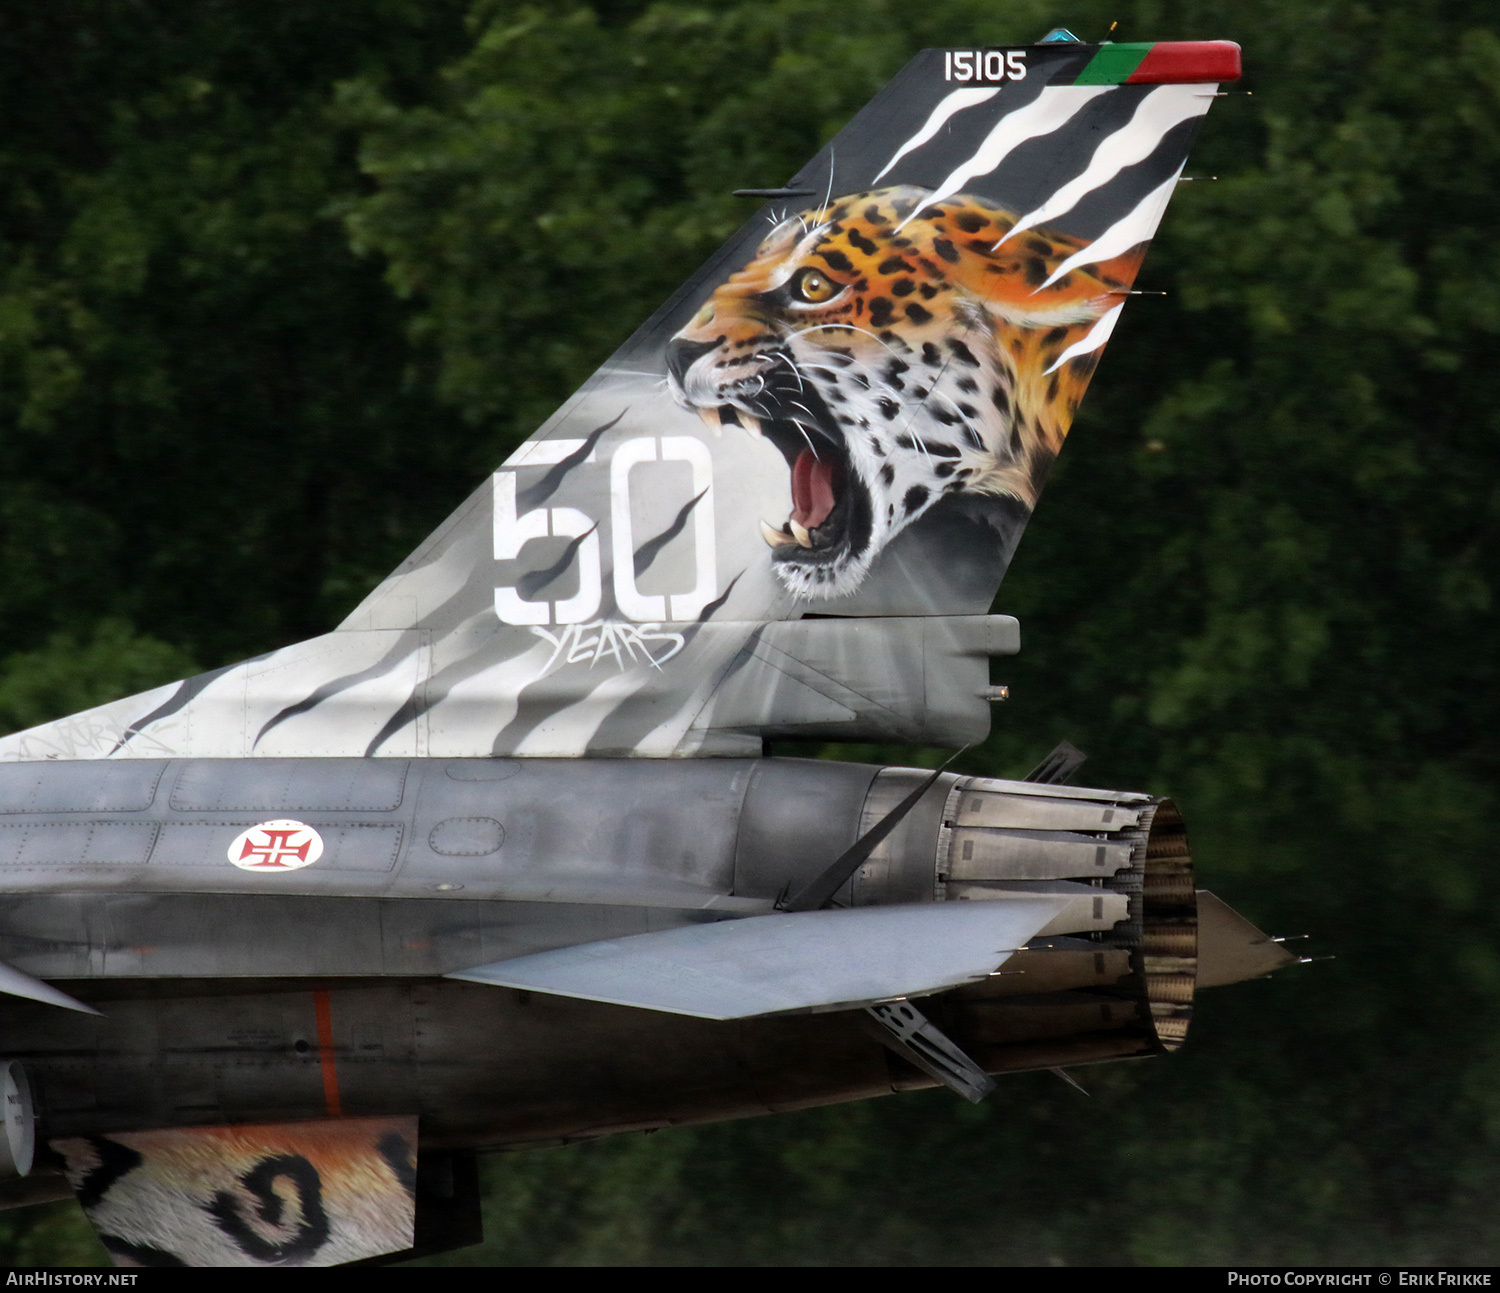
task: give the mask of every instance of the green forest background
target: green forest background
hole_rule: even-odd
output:
[[[328,630],[752,211],[731,189],[779,185],[921,46],[1030,42],[1058,23],[1095,38],[1231,38],[1244,45],[1246,80],[1209,115],[1189,172],[1219,180],[1181,186],[1139,285],[1168,295],[1138,299],[1112,345],[996,608],[1021,618],[1027,647],[1002,675],[1014,697],[965,768],[1019,774],[1063,737],[1091,752],[1085,782],[1171,793],[1184,805],[1204,886],[1328,960],[1204,997],[1186,1051],[1173,1058],[1080,1071],[1089,1099],[1046,1074],[1011,1077],[977,1109],[943,1092],[488,1159],[487,1243],[439,1264],[1492,1263],[1500,1260],[1500,883],[1490,821],[1497,812],[1496,612],[1500,369],[1500,25],[1492,1],[1040,0],[765,0],[535,7],[479,0],[0,0],[0,723],[11,730]],[[0,1259],[64,1264],[103,1260],[73,1203],[0,1213]],[[934,753],[844,747],[841,755],[911,762]]]

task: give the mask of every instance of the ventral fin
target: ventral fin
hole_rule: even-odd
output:
[[[161,1129],[52,1140],[52,1148],[64,1158],[69,1183],[116,1266],[256,1267],[335,1266],[413,1247],[416,1188],[417,1122],[416,1116],[335,1119],[292,1123]]]

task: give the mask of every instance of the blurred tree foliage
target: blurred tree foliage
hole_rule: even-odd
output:
[[[0,427],[0,649],[34,648],[60,629],[87,633],[99,617],[135,622],[211,667],[322,630],[420,538],[476,471],[458,420],[435,405],[404,335],[405,310],[382,283],[380,266],[351,252],[338,212],[359,190],[355,137],[327,113],[337,82],[357,76],[398,102],[424,94],[441,63],[464,48],[463,5],[435,0],[324,0],[263,4],[232,0],[68,0],[42,6],[6,0],[0,14]]]
[[[1039,3],[774,0],[541,7],[382,0],[152,0],[34,5],[1,3],[0,424],[0,715],[14,726],[326,629],[750,212],[728,190],[781,182],[921,45],[1029,41],[1059,21],[1092,38],[1234,38],[1244,45],[1249,90],[1215,106],[1189,169],[1221,179],[1182,187],[1146,266],[1145,297],[1117,335],[998,604],[1027,629],[995,737],[967,766],[1016,774],[1063,736],[1094,753],[1085,780],[1171,792],[1186,808],[1203,882],[1271,929],[1305,931],[1338,960],[1205,997],[1187,1051],[1171,1060],[1088,1071],[1089,1101],[1044,1074],[1010,1079],[978,1110],[939,1093],[492,1160],[487,1244],[447,1263],[1474,1262],[1500,1258],[1500,917],[1489,895],[1497,765],[1496,611],[1500,406],[1492,395],[1500,320],[1500,247],[1492,234],[1500,149],[1500,29],[1489,6],[1273,0],[1077,0],[1065,13]],[[0,1217],[12,1245],[57,1243],[63,1205]],[[829,753],[910,761],[911,752],[862,748]]]

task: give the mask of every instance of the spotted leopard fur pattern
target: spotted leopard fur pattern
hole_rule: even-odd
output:
[[[673,343],[682,359],[673,366],[672,389],[681,403],[777,436],[790,466],[802,440],[820,456],[828,445],[841,456],[841,488],[847,496],[842,543],[810,549],[789,543],[775,547],[772,563],[788,589],[801,598],[827,598],[855,592],[883,547],[940,501],[958,493],[1009,498],[1031,509],[1099,358],[1098,348],[1055,365],[1130,289],[1144,246],[1103,263],[1081,264],[1049,283],[1060,264],[1086,245],[1078,239],[1034,228],[1009,236],[1017,217],[979,198],[960,194],[931,204],[924,188],[897,187],[848,196],[780,220],[749,263],[718,287]],[[812,281],[827,300],[801,299]]]

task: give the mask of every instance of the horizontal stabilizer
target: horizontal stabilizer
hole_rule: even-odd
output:
[[[985,977],[1040,931],[1071,901],[1066,895],[1038,893],[979,903],[944,903],[782,913],[664,930],[528,955],[450,974],[451,978],[713,1019],[743,1018],[782,1012],[840,1008],[927,994]]]
[[[54,987],[5,963],[0,961],[0,993],[33,1000],[88,1014],[100,1015],[101,1012]]]
[[[1198,966],[1196,987],[1200,989],[1230,984],[1264,976],[1300,960],[1209,891],[1199,890],[1197,894],[1198,928]]]

